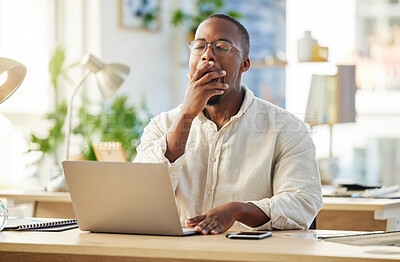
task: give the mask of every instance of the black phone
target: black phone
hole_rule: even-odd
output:
[[[255,239],[253,240],[262,239],[268,237],[269,237],[273,234],[271,232],[265,231],[251,231],[245,232],[247,231],[240,231],[242,232],[231,233],[226,235],[227,238],[234,239]]]

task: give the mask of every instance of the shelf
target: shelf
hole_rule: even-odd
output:
[[[268,63],[265,61],[251,61],[251,68],[257,68],[274,67],[285,67],[287,64],[288,63],[284,61],[274,60],[276,61],[268,62]]]

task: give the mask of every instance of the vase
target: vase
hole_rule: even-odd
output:
[[[297,47],[297,52],[298,60],[301,62],[311,62],[313,59],[313,47],[317,44],[317,40],[312,37],[310,31],[305,31],[302,39],[298,40]]]

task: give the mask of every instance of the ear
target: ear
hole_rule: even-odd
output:
[[[250,67],[250,59],[251,58],[248,57],[244,58],[244,59],[241,64],[240,71],[242,73],[246,72]]]

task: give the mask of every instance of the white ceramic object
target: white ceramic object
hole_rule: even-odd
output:
[[[308,62],[312,61],[312,55],[313,45],[317,44],[317,40],[312,37],[310,31],[305,31],[302,39],[298,40],[298,45],[297,52],[298,60],[301,62]]]

